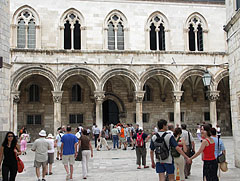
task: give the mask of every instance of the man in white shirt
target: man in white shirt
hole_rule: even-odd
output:
[[[182,129],[182,133],[181,137],[185,140],[187,148],[187,152],[186,155],[190,157],[191,156],[190,153],[191,148],[190,147],[190,143],[191,141],[192,150],[195,151],[195,145],[194,140],[192,134],[188,131],[186,130],[187,126],[186,124],[183,124],[181,125]],[[190,164],[186,162],[185,165],[184,171],[185,175],[186,180],[187,178],[190,174],[191,170],[191,164]]]

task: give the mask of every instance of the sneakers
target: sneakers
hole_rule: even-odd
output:
[[[141,166],[138,166],[137,169],[141,169]]]
[[[67,174],[66,176],[66,180],[70,180],[70,174]]]

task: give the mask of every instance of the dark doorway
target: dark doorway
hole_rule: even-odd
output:
[[[111,100],[107,100],[103,102],[103,125],[107,125],[112,124],[117,125],[115,124],[119,123],[119,110],[117,104],[113,101]]]

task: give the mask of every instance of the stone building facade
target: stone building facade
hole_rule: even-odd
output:
[[[230,96],[232,116],[232,122],[234,142],[235,158],[235,165],[240,168],[240,152],[239,154],[240,146],[240,83],[240,77],[239,79],[240,71],[239,65],[240,61],[240,50],[239,46],[240,32],[240,1],[234,0],[228,0],[230,1],[226,1],[227,13],[226,24],[225,28],[224,28],[227,33],[228,53],[229,65],[230,87]]]
[[[94,122],[100,127],[108,124],[121,122],[126,123],[139,124],[149,131],[161,117],[177,124],[186,123],[190,129],[195,130],[196,124],[205,121],[210,122],[214,125],[220,124],[225,135],[232,134],[229,89],[227,47],[225,41],[226,37],[223,27],[226,21],[224,1],[193,1],[118,1],[114,0],[106,1],[69,1],[65,0],[53,1],[43,1],[38,4],[28,0],[21,1],[13,0],[10,5],[11,33],[11,61],[12,65],[11,84],[11,126],[15,132],[23,126],[27,127],[33,137],[42,127],[53,134],[59,126],[69,124],[76,128],[79,123],[89,128]],[[212,77],[211,87],[205,88],[202,82],[202,77],[207,70]]]
[[[9,124],[10,126],[10,111],[9,113],[10,107],[10,67],[11,69],[10,60],[10,50],[9,52],[10,44],[10,26],[9,21],[10,15],[9,0],[1,0],[0,3],[0,57],[3,62],[1,62],[2,65],[0,69],[0,124],[0,130],[8,130],[10,129]]]

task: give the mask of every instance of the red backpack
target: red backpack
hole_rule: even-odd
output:
[[[142,134],[143,136],[143,133],[139,134],[140,133],[137,133],[136,144],[138,147],[143,147],[144,144]]]

